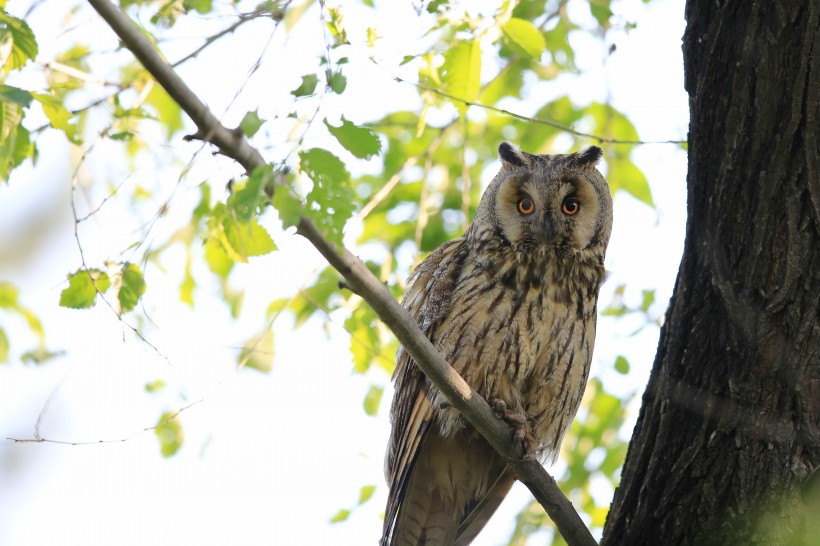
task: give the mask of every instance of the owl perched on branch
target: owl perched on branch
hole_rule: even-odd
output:
[[[463,236],[441,245],[415,270],[402,305],[413,315],[426,335],[464,379],[514,425],[529,454],[544,460],[554,457],[579,405],[588,376],[595,335],[597,296],[605,276],[604,259],[612,225],[612,202],[608,184],[595,167],[603,152],[597,146],[568,155],[532,155],[503,142],[498,148],[502,167],[484,194],[472,223]],[[503,460],[443,397],[403,349],[399,349],[394,377],[395,393],[391,409],[392,431],[386,461],[386,476],[390,487],[381,546],[464,546],[472,541],[504,498],[516,479]]]

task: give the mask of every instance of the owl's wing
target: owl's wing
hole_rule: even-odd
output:
[[[400,348],[397,354],[396,369],[394,373],[395,393],[391,411],[392,429],[385,470],[387,481],[390,488],[385,516],[382,544],[389,544],[398,512],[404,498],[418,453],[433,416],[433,409],[427,394],[429,389],[427,379],[404,348]],[[460,237],[443,244],[418,266],[410,280],[411,286],[401,303],[415,319],[428,338],[435,344],[435,329],[449,309],[448,304],[458,273],[464,252],[459,250],[464,239]]]
[[[506,467],[483,497],[477,500],[475,504],[468,508],[464,519],[459,527],[453,546],[468,546],[483,528],[506,496],[516,479],[508,467]]]

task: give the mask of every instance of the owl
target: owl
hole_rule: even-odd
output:
[[[498,147],[502,167],[483,195],[471,225],[462,236],[441,245],[415,269],[402,302],[431,341],[466,381],[516,427],[516,437],[524,439],[529,455],[545,461],[556,456],[563,437],[578,408],[587,381],[595,335],[597,296],[605,276],[604,259],[612,225],[612,201],[608,184],[595,167],[603,152],[598,146],[567,155],[537,155],[521,152],[505,141]],[[389,488],[381,546],[463,546],[472,542],[517,479],[502,459],[433,386],[404,349],[399,349],[394,377],[395,391],[391,409],[392,430],[386,458],[386,476]]]

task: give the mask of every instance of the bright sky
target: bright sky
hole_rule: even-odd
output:
[[[275,325],[275,359],[272,374],[233,371],[238,346],[264,325],[264,309],[272,299],[292,294],[322,261],[307,243],[266,221],[281,251],[238,268],[230,282],[247,290],[242,319],[233,323],[204,271],[193,272],[203,281],[194,312],[178,303],[177,286],[150,281],[144,304],[154,324],[149,338],[165,358],[128,333],[105,306],[81,312],[56,307],[66,274],[80,266],[68,201],[72,152],[59,135],[46,133],[39,142],[41,154],[38,167],[21,169],[7,186],[0,186],[0,280],[10,280],[20,287],[24,303],[43,318],[50,348],[65,349],[67,355],[38,368],[14,362],[0,368],[0,438],[31,438],[37,426],[43,438],[94,445],[16,444],[0,439],[0,544],[17,546],[62,545],[343,545],[376,544],[386,494],[381,465],[388,434],[388,391],[378,417],[367,417],[360,406],[369,385],[385,383],[383,371],[352,375],[346,335],[337,319],[327,329],[316,319],[294,331],[290,317],[281,317]],[[617,49],[609,58],[601,43],[575,41],[579,65],[590,73],[567,89],[575,101],[610,100],[634,122],[642,139],[685,139],[689,116],[682,74],[683,0],[625,0],[612,5],[615,12],[638,26],[628,34],[611,34]],[[622,194],[615,201],[615,227],[606,262],[612,276],[601,292],[605,303],[617,284],[629,283],[628,299],[636,304],[642,288],[656,288],[658,301],[652,311],[661,315],[671,293],[682,249],[685,221],[685,153],[671,145],[646,145],[635,150],[634,160],[650,180],[657,212]],[[230,125],[258,106],[263,119],[287,112],[288,91],[297,86],[305,64],[295,57],[279,58],[283,49],[313,56],[316,37],[307,30],[284,39],[284,32],[274,36],[267,59],[223,120]],[[642,390],[654,355],[658,330],[652,326],[631,337],[639,323],[604,319],[600,321],[593,371],[617,395]],[[181,70],[219,115],[231,100],[267,40],[266,26],[252,25]],[[376,118],[374,96],[386,107],[414,101],[414,89],[393,81],[390,74],[366,61],[365,52],[360,60],[351,55],[352,87],[323,107],[323,115],[365,122]],[[385,64],[392,67],[417,42],[406,22],[413,17],[409,2],[381,1],[376,12],[346,7],[345,20],[350,36],[362,36],[366,26],[376,26],[384,37]],[[89,263],[120,258],[121,251],[142,237],[139,224],[125,221],[128,203],[108,206],[81,228]],[[108,165],[103,144],[85,167],[117,184],[132,174],[133,182],[170,197],[180,169],[158,172],[149,161],[134,165]],[[203,152],[189,177],[174,192],[172,204],[181,217],[200,196],[195,184],[204,179],[227,180],[237,170]],[[176,457],[162,460],[154,433],[138,433],[155,422],[159,413],[197,402],[181,414],[187,441]],[[513,516],[529,499],[527,490],[518,485],[474,545],[501,545],[510,532]],[[31,19],[45,61],[61,46],[43,38],[58,35],[56,15],[41,7]],[[338,509],[355,507],[361,486],[376,484],[376,493],[343,524],[328,523]],[[114,49],[117,40],[88,13],[79,20],[104,48]],[[180,278],[185,256],[173,248],[162,262],[172,280]],[[163,45],[168,59],[180,58],[199,43],[192,38]],[[164,240],[177,226],[173,214],[150,233],[155,243]],[[633,367],[626,377],[609,371],[616,355],[626,355]],[[30,344],[25,332],[2,315],[3,325],[20,335],[11,341],[18,350]],[[147,396],[142,386],[160,376],[170,384],[163,394]],[[612,491],[599,484],[596,490],[607,503]],[[584,3],[571,0],[570,8],[583,14]],[[9,6],[21,15],[27,2]],[[633,423],[639,399],[631,406]],[[276,147],[264,155],[278,158]],[[195,144],[179,144],[193,153]]]

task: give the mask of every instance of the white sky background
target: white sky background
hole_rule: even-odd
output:
[[[205,270],[193,271],[200,283],[194,312],[178,303],[177,285],[185,261],[182,252],[173,248],[162,261],[168,272],[147,270],[148,292],[143,304],[157,326],[149,329],[149,338],[167,360],[128,333],[104,305],[82,312],[57,307],[66,274],[80,266],[68,202],[71,151],[61,135],[50,132],[39,139],[39,166],[20,170],[0,191],[0,280],[10,280],[21,289],[22,301],[43,319],[50,348],[67,350],[67,355],[37,368],[16,362],[0,367],[0,545],[136,545],[377,544],[386,492],[381,462],[389,431],[387,390],[378,417],[366,417],[360,404],[369,386],[387,380],[379,369],[362,376],[352,374],[346,336],[338,319],[326,330],[317,319],[294,331],[289,316],[276,321],[274,370],[266,376],[250,370],[235,374],[236,347],[264,326],[264,310],[272,299],[292,294],[322,261],[307,243],[281,231],[270,214],[265,221],[281,251],[236,268],[230,284],[247,289],[241,320],[232,322]],[[610,98],[636,125],[642,140],[685,139],[689,115],[682,74],[683,0],[625,0],[613,5],[614,12],[639,26],[628,34],[612,33],[608,44],[579,40],[573,43],[585,79],[550,84],[580,103]],[[615,225],[606,263],[613,275],[601,291],[604,305],[617,284],[628,283],[630,302],[639,303],[641,289],[656,288],[658,301],[652,311],[661,315],[671,293],[682,249],[685,220],[685,153],[672,145],[639,146],[633,157],[650,180],[657,212],[621,193],[615,200]],[[315,36],[305,30],[287,37],[279,28],[262,65],[223,120],[229,127],[257,105],[263,119],[288,113],[289,95],[316,60]],[[180,71],[219,116],[233,97],[268,37],[269,25],[250,24]],[[600,320],[593,372],[617,395],[643,390],[656,347],[658,330],[652,326],[631,338],[639,322]],[[340,114],[359,124],[375,119],[394,106],[416,104],[414,88],[392,81],[390,74],[351,54],[348,89],[343,96],[330,96],[320,113],[335,122]],[[381,1],[376,12],[343,5],[350,41],[362,42],[366,26],[376,26],[385,39],[380,49],[388,67],[418,48],[410,3]],[[113,203],[80,227],[89,264],[128,257],[119,253],[142,236],[139,223],[128,219],[128,203]],[[175,230],[198,198],[200,180],[226,181],[238,171],[223,159],[211,159],[206,151],[173,194],[172,214],[158,223],[150,235],[157,244]],[[103,144],[90,158],[87,168],[116,184],[128,177],[164,198],[171,196],[181,167],[157,171],[148,160],[135,165],[108,165]],[[176,457],[162,460],[154,433],[136,434],[154,423],[161,412],[202,400],[181,414],[187,441]],[[475,545],[502,544],[509,535],[513,516],[530,498],[518,484]],[[45,39],[58,34],[57,15],[40,8],[30,21],[40,41],[40,59],[48,60],[61,46]],[[15,444],[4,438],[31,438],[39,418],[43,438],[80,442],[131,439],[93,445]],[[360,486],[377,484],[376,495],[341,524],[327,523],[338,510],[356,505]],[[104,25],[93,23],[90,11],[80,21],[104,48],[114,49],[117,41]],[[197,30],[191,38],[162,45],[169,60],[183,57],[208,31]],[[12,351],[26,350],[33,343],[15,319],[2,314],[3,326],[12,332]],[[43,231],[31,248],[14,247],[22,229]],[[160,376],[170,384],[161,395],[146,395],[142,386]],[[616,355],[627,355],[633,368],[626,377],[610,369]],[[329,145],[320,126],[310,134],[306,145]],[[36,75],[7,83],[37,89]],[[177,139],[171,145],[191,153],[199,147]],[[275,148],[263,151],[267,158],[280,159],[285,151]],[[608,503],[612,492],[599,484],[595,491]],[[11,2],[12,13],[23,14],[27,3]],[[583,2],[569,2],[575,13],[584,14]],[[273,122],[269,141],[282,141]],[[618,49],[608,58],[605,48],[613,41]],[[101,76],[110,61],[98,60]],[[93,207],[104,193],[91,193]],[[631,405],[633,423],[640,396]],[[161,147],[155,162],[167,160]],[[88,207],[81,191],[78,202]]]

